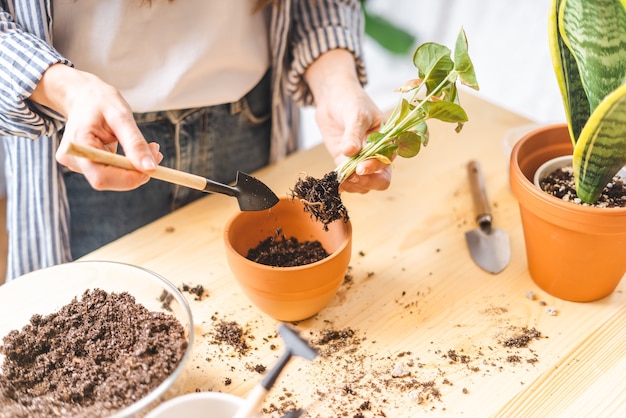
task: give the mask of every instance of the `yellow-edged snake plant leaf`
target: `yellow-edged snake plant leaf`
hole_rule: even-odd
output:
[[[592,114],[588,122],[583,129],[574,150],[573,163],[576,182],[577,195],[583,202],[592,203],[597,201],[603,189],[615,174],[623,167],[626,160],[626,84],[620,87],[604,99]]]
[[[558,16],[559,5],[566,0],[552,0],[549,21],[549,35],[550,49],[554,70],[563,100],[564,108],[572,140],[572,144],[574,145],[583,127],[590,115],[589,104],[585,91],[582,84],[575,59],[559,34],[560,32]]]
[[[626,91],[622,88],[626,75],[626,0],[553,0],[550,23],[551,53],[563,99],[574,146],[574,171],[577,182],[577,195],[583,202],[594,203],[610,179],[626,162]]]

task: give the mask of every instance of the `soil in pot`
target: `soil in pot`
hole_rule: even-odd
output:
[[[309,241],[300,241],[294,237],[286,237],[279,228],[274,237],[269,237],[261,242],[255,247],[249,250],[246,257],[250,260],[261,264],[278,267],[290,267],[304,265],[313,263],[328,257],[329,253],[324,249],[321,242],[317,240]]]
[[[76,298],[56,312],[45,316],[33,315],[29,323],[20,330],[13,330],[4,337],[0,350],[4,357],[0,375],[0,417],[41,417],[64,416],[97,417],[108,416],[142,398],[164,381],[180,363],[187,347],[183,326],[170,314],[149,311],[128,293],[110,293],[96,289],[84,292],[81,299]]]
[[[566,201],[572,202],[578,204],[583,204],[576,194],[573,170],[571,165],[555,170],[539,182],[541,189],[554,196]],[[622,207],[626,207],[626,183],[621,177],[615,176],[609,184],[604,189],[598,201],[593,206],[608,208]]]
[[[321,223],[323,230],[328,231],[328,225],[337,220],[342,219],[347,223],[349,219],[348,212],[341,199],[339,191],[339,184],[336,171],[331,171],[319,179],[308,175],[298,179],[290,195],[292,200],[297,199],[302,203],[304,212],[309,213],[314,220]],[[301,241],[294,237],[288,237],[283,234],[282,229],[278,228],[274,236],[270,236],[262,241],[255,247],[250,249],[246,257],[250,260],[261,264],[278,267],[292,267],[310,264],[322,260],[330,255],[323,247],[319,240]]]

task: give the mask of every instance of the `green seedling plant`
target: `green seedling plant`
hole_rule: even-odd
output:
[[[350,158],[335,168],[338,182],[342,182],[354,173],[359,163],[369,159],[376,159],[390,165],[395,155],[405,158],[415,157],[423,146],[427,145],[429,137],[426,120],[434,119],[457,124],[456,131],[459,132],[468,118],[459,101],[457,85],[457,81],[475,90],[479,90],[473,65],[468,53],[468,44],[465,32],[462,28],[458,35],[453,53],[448,47],[432,42],[422,44],[414,51],[413,62],[418,71],[418,78],[407,82],[398,89],[400,96],[399,101],[379,130],[368,135],[365,145],[358,154]]]
[[[368,135],[364,146],[358,154],[346,160],[321,179],[307,176],[298,180],[291,192],[291,196],[300,200],[304,205],[304,210],[310,213],[317,220],[323,223],[325,230],[334,220],[342,219],[347,223],[349,216],[339,194],[339,185],[355,172],[360,163],[369,159],[376,159],[390,165],[396,155],[406,158],[416,157],[422,147],[428,144],[428,135],[427,119],[436,119],[457,124],[455,131],[459,132],[468,118],[466,113],[459,103],[457,81],[478,91],[478,86],[472,62],[468,54],[468,45],[465,33],[462,28],[456,40],[454,54],[445,46],[432,42],[423,44],[417,48],[413,56],[413,62],[418,71],[418,78],[407,82],[399,89],[400,95],[399,101],[379,130]]]
[[[604,188],[626,163],[626,0],[552,0],[549,27],[550,49],[555,72],[562,96],[573,149],[573,164],[576,192],[582,202],[590,204],[597,202]]]

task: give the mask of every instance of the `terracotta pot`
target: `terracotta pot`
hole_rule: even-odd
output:
[[[285,321],[293,321],[306,319],[321,311],[333,298],[344,279],[351,256],[352,228],[350,222],[337,221],[329,225],[329,231],[324,231],[322,223],[314,221],[299,202],[283,196],[277,205],[265,211],[239,212],[227,222],[224,233],[227,259],[230,267],[242,290],[259,309],[278,320]],[[330,256],[317,262],[306,265],[291,267],[273,267],[254,262],[246,258],[248,251],[270,236],[274,236],[279,228],[286,237],[294,237],[301,241],[319,241]]]
[[[540,128],[524,136],[513,148],[510,163],[510,181],[512,190],[519,203],[525,242],[529,272],[534,282],[541,288],[552,295],[566,300],[582,302],[597,300],[613,293],[626,271],[626,258],[623,253],[626,246],[626,208],[599,208],[579,205],[559,199],[544,192],[533,184],[534,172],[546,161],[555,157],[572,153],[572,145],[565,123]]]

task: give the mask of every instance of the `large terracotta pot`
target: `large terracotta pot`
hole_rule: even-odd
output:
[[[613,293],[626,271],[626,258],[623,253],[626,246],[626,208],[614,208],[606,209],[579,205],[561,200],[542,191],[533,184],[534,172],[546,161],[555,157],[572,153],[572,145],[565,123],[540,128],[524,136],[513,148],[510,163],[510,181],[512,190],[519,203],[527,256],[529,273],[536,284],[551,295],[567,300],[582,302],[597,300]]]
[[[351,256],[352,231],[350,222],[336,221],[329,225],[329,230],[325,231],[322,224],[313,220],[308,213],[304,212],[302,203],[283,196],[277,205],[265,211],[241,212],[234,215],[226,224],[224,235],[227,259],[230,267],[244,293],[260,310],[280,321],[293,321],[306,319],[321,311],[333,298],[344,279]],[[254,262],[246,258],[248,251],[270,236],[274,236],[279,228],[286,237],[294,237],[301,241],[311,241],[318,240],[330,255],[325,259],[306,265],[291,267],[273,267]]]

